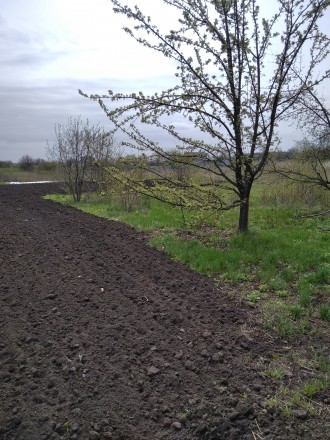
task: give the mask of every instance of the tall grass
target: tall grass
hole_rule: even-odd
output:
[[[263,205],[276,207],[285,206],[295,207],[300,209],[305,208],[308,210],[311,208],[315,209],[329,206],[330,198],[329,192],[318,185],[312,185],[308,183],[291,180],[272,173],[266,173],[263,177],[259,186],[260,201]]]

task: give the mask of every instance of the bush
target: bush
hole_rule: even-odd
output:
[[[24,171],[28,171],[33,169],[35,165],[35,161],[32,157],[28,155],[25,155],[21,157],[21,158],[18,162],[19,169],[23,170]]]

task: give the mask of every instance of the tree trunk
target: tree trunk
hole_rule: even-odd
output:
[[[244,233],[248,231],[249,215],[249,194],[248,196],[243,198],[240,206],[239,223],[238,232],[240,233]]]

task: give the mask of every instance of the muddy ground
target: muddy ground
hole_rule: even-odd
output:
[[[126,225],[101,219],[42,199],[42,194],[55,192],[55,185],[0,185],[0,396],[0,440],[113,439],[137,440],[174,439],[194,439],[255,440],[328,439],[330,430],[329,412],[321,411],[313,415],[299,408],[288,417],[267,403],[278,387],[278,381],[262,376],[260,372],[274,357],[285,353],[293,347],[262,327],[256,311],[208,279],[171,260],[164,254],[148,247],[144,237]],[[316,403],[324,408],[330,401],[327,396],[321,395]],[[283,384],[289,386],[296,378],[290,374],[283,379]],[[295,341],[298,350],[300,342]]]

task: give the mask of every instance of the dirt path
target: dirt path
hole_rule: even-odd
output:
[[[266,405],[267,397],[274,395],[274,382],[261,377],[257,362],[261,359],[266,364],[274,354],[286,350],[286,346],[264,331],[246,305],[238,304],[209,280],[170,260],[163,254],[148,247],[141,236],[125,225],[104,220],[40,199],[43,193],[54,192],[54,186],[46,185],[0,186],[0,376],[1,380],[0,435],[1,440],[88,439],[242,439],[326,439],[326,420],[297,413],[296,417],[284,418]]]

